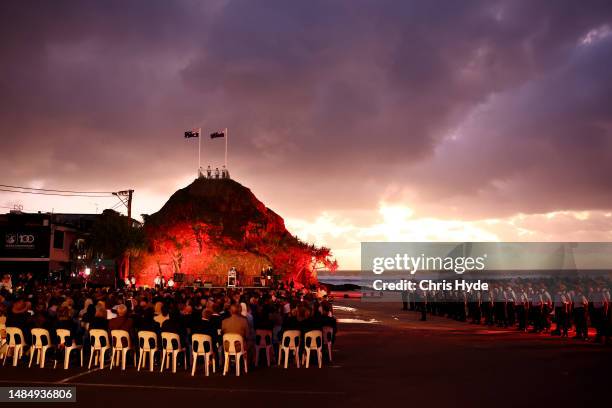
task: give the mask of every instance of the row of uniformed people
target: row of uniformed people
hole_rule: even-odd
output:
[[[558,284],[552,295],[546,285],[518,284],[494,285],[488,291],[425,291],[405,292],[404,297],[404,309],[421,311],[421,320],[426,320],[427,313],[448,317],[461,321],[469,320],[477,325],[483,322],[488,325],[497,325],[503,327],[516,327],[520,330],[527,331],[530,326],[533,333],[549,332],[553,335],[567,336],[570,328],[575,325],[575,337],[584,339],[588,338],[588,328],[589,324],[596,329],[596,341],[612,336],[612,314],[610,310],[611,302],[610,290],[603,284],[594,285],[587,290],[578,285],[571,289],[562,284]],[[550,331],[553,321],[556,325],[554,330]]]

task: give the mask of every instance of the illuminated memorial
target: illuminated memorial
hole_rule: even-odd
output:
[[[222,285],[227,284],[228,272],[231,268],[236,268],[239,284],[243,286],[253,285],[264,269],[271,267],[275,275],[286,281],[293,281],[298,285],[316,282],[318,268],[336,269],[336,263],[331,258],[330,250],[302,242],[286,229],[282,218],[259,201],[249,189],[230,179],[214,179],[198,178],[190,185],[175,192],[157,213],[145,217],[145,231],[147,248],[136,256],[132,270],[136,275],[139,285],[153,285],[156,277],[161,275],[168,279],[178,273],[187,285],[194,281]]]

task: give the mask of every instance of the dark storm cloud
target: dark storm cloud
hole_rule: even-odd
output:
[[[369,195],[374,201],[389,182],[413,183],[413,163],[428,163],[435,149],[477,108],[526,86],[546,87],[548,83],[589,76],[580,50],[575,47],[589,31],[610,21],[610,6],[603,2],[595,3],[555,2],[554,6],[524,2],[389,2],[353,2],[349,3],[311,2],[302,9],[279,2],[264,8],[251,9],[248,2],[232,2],[215,21],[200,56],[182,72],[188,84],[205,92],[213,92],[219,100],[245,114],[245,128],[238,133],[254,132],[255,140],[274,134],[272,142],[261,144],[267,158],[278,148],[279,160],[268,160],[275,167],[299,163],[316,163],[312,177],[302,176],[328,192],[348,183],[351,192],[335,199],[345,205],[366,203]],[[485,131],[476,138],[467,163],[457,168],[437,161],[439,178],[419,177],[428,184],[415,183],[426,197],[430,189],[445,197],[455,197],[463,188],[468,195],[496,180],[494,175],[517,166],[537,166],[542,172],[541,177],[528,177],[521,187],[542,192],[540,184],[554,185],[565,177],[545,150],[532,148],[543,144],[560,151],[575,151],[578,135],[570,133],[584,118],[578,106],[584,102],[575,92],[565,96],[565,111],[553,121],[563,132],[546,126],[549,120],[531,105],[549,105],[540,93],[517,103],[524,108],[513,119],[508,107],[500,106],[494,128],[525,121],[517,136],[510,131],[491,144]],[[532,191],[512,191],[511,211],[554,209],[570,205],[559,194],[554,201],[542,196],[532,200],[526,195]],[[585,180],[571,201],[592,206],[588,190],[602,188]],[[378,180],[378,190],[361,188],[369,172]],[[593,160],[589,173],[605,171],[603,161]],[[499,152],[498,145],[514,144],[516,149]],[[568,66],[565,78],[559,78],[559,66]],[[456,162],[452,150],[445,159],[448,163]],[[587,98],[596,99],[601,95],[587,93]],[[468,175],[473,166],[479,177]],[[601,74],[593,82],[608,80]],[[233,25],[231,37],[224,28]],[[457,183],[455,176],[469,182]],[[600,66],[607,66],[604,55]],[[599,94],[611,95],[607,89]],[[331,177],[321,176],[329,170]]]
[[[551,70],[545,78],[537,78],[503,94],[495,96],[461,126],[456,140],[451,141],[441,148],[437,157],[417,170],[421,181],[437,187],[429,189],[431,201],[446,198],[456,203],[479,200],[480,208],[466,211],[479,218],[494,207],[497,214],[512,214],[517,208],[527,213],[551,211],[557,209],[609,209],[612,192],[612,112],[612,74],[609,68],[612,63],[612,35],[604,35],[590,43],[583,42],[571,52],[566,61]],[[599,33],[609,30],[604,27]]]
[[[6,2],[1,5],[0,118],[0,171],[14,182],[44,177],[51,184],[87,187],[92,177],[104,186],[131,183],[141,188],[170,193],[177,178],[191,169],[192,153],[180,136],[182,130],[191,126],[230,127],[232,172],[266,199],[294,216],[313,214],[324,208],[372,208],[390,183],[418,188],[420,200],[453,200],[484,214],[571,208],[601,208],[612,194],[603,172],[609,170],[610,111],[603,105],[610,100],[610,42],[605,37],[586,47],[579,42],[590,31],[612,22],[612,8],[608,1],[462,1],[310,1],[306,2],[222,0],[212,2],[151,1],[143,2]],[[566,194],[556,194],[550,186],[566,182]],[[576,172],[562,163],[579,160]],[[453,145],[447,137],[464,132]]]
[[[145,3],[114,1],[101,3],[88,1],[48,2],[3,2],[0,28],[2,61],[0,65],[0,113],[2,141],[2,171],[5,176],[24,183],[30,179],[50,179],[50,185],[79,185],[85,189],[90,176],[97,176],[94,183],[106,187],[122,185],[118,175],[142,179],[144,165],[158,159],[165,146],[160,135],[165,129],[164,115],[177,112],[172,108],[182,105],[180,97],[168,107],[160,101],[180,83],[173,74],[182,54],[187,52],[201,31],[198,24],[204,20],[192,14],[195,3],[173,4],[163,1],[152,1]],[[134,171],[137,177],[129,176]]]

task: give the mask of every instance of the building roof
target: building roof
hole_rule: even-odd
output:
[[[96,220],[101,214],[73,213],[29,213],[17,211],[12,211],[5,214],[0,214],[0,225],[13,225],[44,226],[46,220],[48,224],[58,225],[75,228],[75,229],[87,231],[91,229]],[[132,222],[137,225],[141,224],[139,221],[132,219]]]

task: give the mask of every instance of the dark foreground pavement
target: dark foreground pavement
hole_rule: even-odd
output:
[[[194,377],[182,370],[175,374],[144,371],[138,372],[130,367],[124,372],[117,370],[99,370],[8,367],[0,368],[0,386],[15,385],[43,386],[54,385],[75,385],[77,389],[77,404],[47,403],[58,406],[118,407],[123,406],[216,406],[220,407],[263,406],[311,407],[316,406],[382,406],[482,407],[538,407],[561,406],[581,407],[596,404],[606,407],[612,399],[612,348],[542,335],[521,334],[508,330],[489,329],[439,318],[426,322],[419,322],[416,313],[401,312],[396,304],[375,304],[356,301],[340,301],[335,304],[346,307],[336,312],[339,317],[353,319],[340,323],[333,363],[321,368],[267,368],[253,369],[241,377],[214,375],[206,378],[200,370]]]

